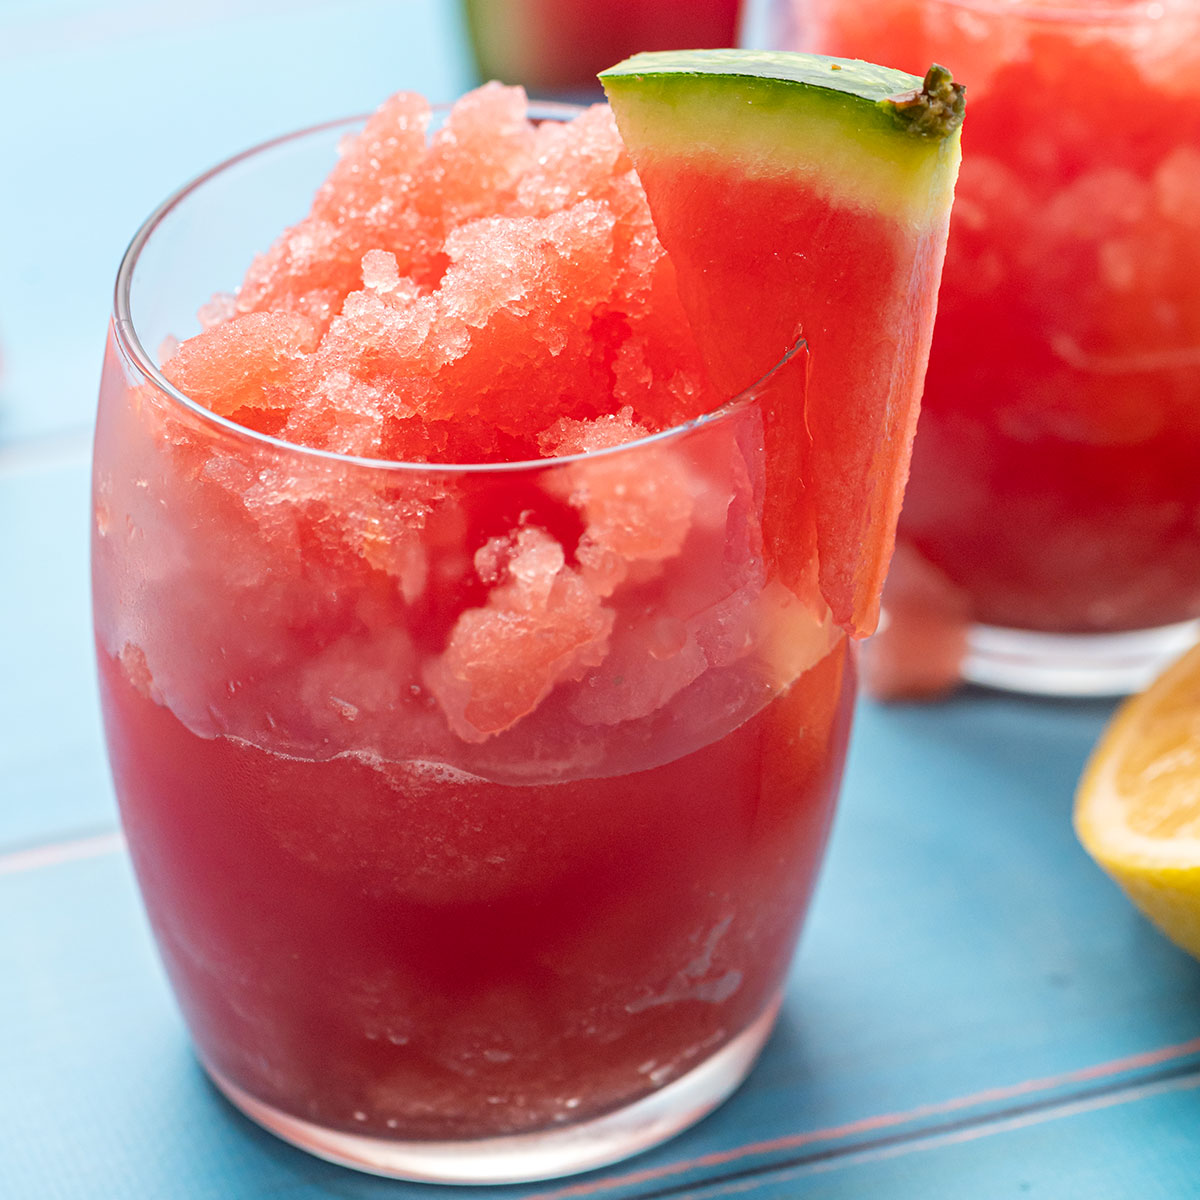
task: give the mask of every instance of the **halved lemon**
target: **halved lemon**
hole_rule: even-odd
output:
[[[1075,795],[1075,829],[1086,850],[1117,882],[1137,907],[1178,945],[1200,959],[1200,645],[1187,653],[1144,691],[1124,703],[1096,746]]]

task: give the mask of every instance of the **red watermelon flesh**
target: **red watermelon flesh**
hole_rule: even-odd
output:
[[[622,135],[646,191],[658,233],[675,267],[681,297],[715,383],[731,395],[761,377],[803,336],[811,354],[803,472],[816,513],[820,587],[838,622],[858,637],[874,631],[904,487],[930,341],[959,152],[960,93],[936,70],[926,80],[848,60],[714,51],[639,55],[603,76]],[[919,128],[896,111],[933,110],[943,106]]]

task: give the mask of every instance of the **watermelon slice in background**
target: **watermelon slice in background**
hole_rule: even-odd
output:
[[[907,473],[933,324],[958,162],[963,94],[944,69],[933,66],[925,79],[857,61],[802,54],[717,50],[641,53],[600,74],[622,135],[647,194],[659,236],[676,268],[681,297],[716,385],[732,397],[762,377],[803,338],[811,355],[803,421],[812,440],[801,447],[802,468],[815,517],[820,589],[837,623],[859,638],[874,631]]]

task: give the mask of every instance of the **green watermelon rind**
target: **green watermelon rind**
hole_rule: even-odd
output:
[[[917,124],[905,119],[905,104],[928,88],[935,90],[951,82],[948,71],[935,65],[924,80],[906,72],[861,60],[794,52],[720,49],[646,52],[638,54],[602,72],[599,77],[607,89],[627,77],[645,78],[657,76],[713,76],[741,81],[746,94],[785,103],[799,91],[808,93],[804,102],[815,100],[850,108],[866,120],[874,120],[885,134],[900,132],[910,135],[942,137],[951,135],[962,122],[962,104],[938,105],[938,121]]]
[[[962,105],[931,117],[922,89],[957,88],[943,69],[933,67],[926,81],[901,71],[856,60],[800,53],[730,50],[639,53],[599,75],[627,142],[669,157],[677,154],[736,162],[739,173],[801,176],[839,200],[891,212],[918,227],[945,207],[936,179],[946,176],[947,157],[958,159]],[[935,109],[941,102],[936,89],[928,98]]]
[[[824,92],[838,92],[854,98],[874,103],[921,86],[921,78],[906,72],[859,60],[788,51],[764,51],[740,49],[654,51],[638,53],[599,74],[604,83],[623,76],[675,75],[679,74],[733,76],[763,80],[770,83],[797,84]]]
[[[678,150],[737,161],[742,172],[820,175],[835,192],[859,192],[872,207],[890,204],[918,219],[931,200],[930,178],[942,170],[947,155],[958,155],[961,104],[932,121],[914,121],[913,96],[922,101],[923,80],[911,74],[853,59],[837,59],[822,55],[750,50],[663,50],[636,55],[599,74],[627,143],[656,145],[665,155]],[[949,74],[936,66],[928,77],[944,87]],[[918,116],[929,116],[924,103],[918,103]],[[857,186],[865,168],[873,177]]]

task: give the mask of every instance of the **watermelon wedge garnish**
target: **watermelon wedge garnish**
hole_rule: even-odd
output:
[[[675,266],[680,295],[715,383],[731,396],[758,380],[803,338],[811,355],[804,424],[812,440],[802,453],[805,485],[815,516],[820,589],[838,624],[860,638],[874,630],[905,483],[929,348],[958,163],[963,94],[944,69],[932,66],[925,79],[858,61],[802,54],[717,50],[639,54],[600,75],[646,195],[661,240]]]

